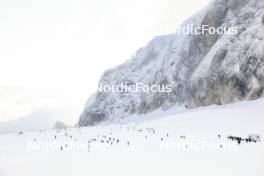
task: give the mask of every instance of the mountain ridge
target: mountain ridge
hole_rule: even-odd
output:
[[[93,125],[106,120],[110,121],[124,118],[129,115],[134,114],[143,114],[151,112],[159,108],[167,109],[174,106],[181,105],[191,108],[216,104],[220,105],[231,103],[235,101],[250,100],[258,99],[264,95],[264,48],[263,33],[264,23],[264,3],[260,0],[213,0],[206,9],[193,16],[182,25],[183,26],[190,24],[197,26],[208,25],[215,28],[222,27],[237,27],[237,34],[225,34],[221,35],[208,33],[195,35],[185,35],[173,34],[155,37],[146,47],[139,50],[130,60],[114,69],[109,70],[104,73],[100,80],[100,84],[105,85],[117,85],[125,82],[134,85],[139,82],[149,85],[157,84],[162,85],[168,84],[172,86],[172,91],[169,93],[151,93],[139,92],[135,93],[123,92],[97,92],[93,100],[84,110],[78,123],[81,126]]]

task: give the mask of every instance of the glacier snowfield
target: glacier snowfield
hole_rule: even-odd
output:
[[[207,176],[264,176],[264,170],[263,166],[264,160],[264,145],[263,141],[255,143],[247,143],[243,141],[240,145],[237,142],[228,140],[227,137],[231,135],[245,138],[252,134],[257,134],[264,137],[264,121],[263,117],[264,111],[264,100],[260,100],[252,102],[245,102],[218,107],[214,106],[199,109],[192,111],[166,112],[158,111],[148,115],[135,117],[131,117],[131,120],[122,123],[108,124],[92,127],[72,128],[57,130],[46,130],[9,134],[0,136],[0,176],[65,176],[130,175],[170,175],[191,176],[196,175]]]

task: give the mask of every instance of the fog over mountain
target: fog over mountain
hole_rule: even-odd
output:
[[[58,115],[59,114],[53,113],[45,109],[40,109],[36,111],[35,111],[30,114],[12,121],[2,122],[0,124],[0,134],[14,133],[29,131],[42,130],[47,129],[51,129],[54,125]]]
[[[81,116],[79,122],[79,126],[93,125],[103,121],[117,121],[132,114],[143,114],[151,112],[160,108],[165,109],[175,106],[185,106],[188,108],[192,108],[214,104],[221,105],[237,101],[258,99],[263,96],[264,80],[264,2],[261,0],[213,0],[206,8],[186,21],[182,26],[186,26],[190,25],[199,26],[208,25],[215,28],[222,27],[230,28],[237,27],[237,33],[233,34],[213,35],[208,32],[204,34],[173,34],[155,37],[146,47],[139,50],[130,60],[114,69],[106,71],[100,80],[100,85],[118,85],[122,83],[127,83],[130,85],[141,83],[149,85],[171,85],[172,91],[167,93],[125,92],[98,92],[90,99]]]

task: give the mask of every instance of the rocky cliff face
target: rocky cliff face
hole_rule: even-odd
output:
[[[208,8],[202,11],[185,22],[182,26],[192,25],[197,26],[208,25],[212,27],[237,27],[237,34],[211,34],[208,32],[204,34],[174,34],[156,37],[144,48],[140,49],[133,58],[126,63],[114,69],[105,72],[100,81],[100,85],[118,85],[125,82],[131,85],[138,83],[143,83],[149,85],[155,84],[160,85],[168,84],[172,86],[172,91],[167,93],[125,92],[98,92],[91,100],[81,116],[79,122],[79,126],[93,125],[104,120],[115,120],[126,117],[131,114],[139,114],[151,112],[159,108],[167,109],[176,105],[184,105],[190,108],[215,104],[221,105],[241,100],[251,100],[256,99],[264,95],[264,26],[264,4],[263,0],[214,0],[209,4]]]

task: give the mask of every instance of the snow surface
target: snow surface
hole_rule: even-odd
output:
[[[227,136],[231,135],[245,138],[250,134],[258,134],[263,136],[264,132],[263,123],[264,125],[263,112],[264,99],[252,102],[245,102],[223,106],[213,106],[205,108],[200,108],[193,111],[181,109],[163,112],[162,110],[158,110],[152,113],[152,114],[130,117],[131,121],[125,121],[121,124],[105,124],[100,126],[29,132],[21,134],[0,135],[0,176],[70,176],[123,175],[166,175],[195,176],[193,175],[210,176],[264,176],[264,170],[263,166],[264,160],[264,145],[263,141],[256,143],[243,143],[239,145],[235,142],[227,140]],[[40,144],[55,143],[60,145],[48,150],[33,150],[32,146]],[[75,144],[85,144],[84,148],[78,149]],[[88,140],[91,144],[88,150]],[[74,147],[70,150],[71,143]],[[93,137],[97,140],[93,143]],[[105,143],[100,143],[102,139]],[[196,144],[204,144],[199,146]]]

